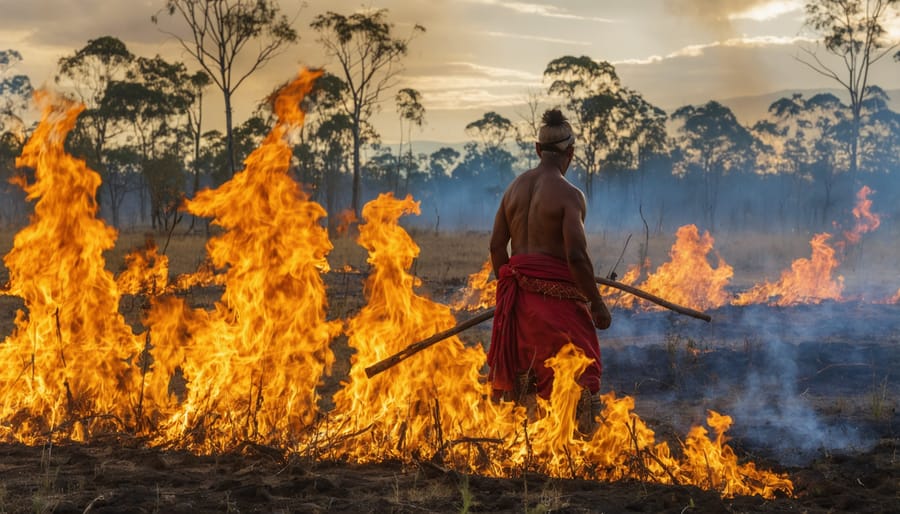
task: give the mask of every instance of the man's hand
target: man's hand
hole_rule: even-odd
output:
[[[598,302],[592,302],[590,308],[591,316],[594,326],[599,329],[604,330],[610,327],[611,323],[611,315],[604,302],[602,300]]]

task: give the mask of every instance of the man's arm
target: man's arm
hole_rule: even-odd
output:
[[[490,241],[490,257],[495,278],[499,278],[499,268],[509,262],[509,255],[507,247],[511,237],[509,226],[505,214],[505,207],[506,197],[505,194],[496,213]]]
[[[611,316],[600,295],[594,277],[594,269],[587,250],[586,238],[583,221],[586,209],[584,198],[579,192],[576,200],[565,203],[562,226],[565,251],[568,265],[576,285],[590,302],[592,319],[596,327],[602,329],[608,328],[611,322]]]

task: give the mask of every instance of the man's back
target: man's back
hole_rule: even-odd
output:
[[[539,166],[520,175],[508,188],[502,201],[502,206],[509,226],[511,250],[511,255],[524,254],[545,254],[566,260],[566,252],[563,234],[563,221],[566,213],[577,214],[583,220],[584,207],[581,193],[564,178],[558,169],[543,166]]]

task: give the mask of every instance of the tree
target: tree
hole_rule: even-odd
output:
[[[225,110],[227,159],[231,175],[237,170],[234,145],[232,99],[235,92],[246,79],[280,53],[286,45],[297,42],[298,36],[286,16],[282,15],[277,0],[166,0],[166,11],[170,16],[179,15],[190,30],[190,37],[183,37],[169,32],[198,63],[222,92]],[[254,54],[248,44],[254,41],[258,42]],[[236,67],[239,62],[247,64],[240,72]],[[153,23],[159,23],[159,16],[152,16]]]
[[[756,140],[750,132],[739,123],[731,110],[717,102],[712,101],[700,107],[685,106],[675,111],[672,116],[673,120],[680,123],[676,144],[679,150],[680,158],[676,163],[675,172],[681,175],[694,171],[701,173],[703,185],[703,204],[706,223],[710,231],[714,231],[720,179],[728,173],[746,170],[754,161],[754,147]]]
[[[104,100],[104,110],[119,119],[124,120],[130,126],[142,167],[150,201],[151,222],[154,228],[167,229],[168,216],[162,215],[165,209],[159,202],[166,201],[169,194],[153,190],[154,187],[175,187],[166,179],[160,179],[149,175],[160,172],[159,162],[169,162],[173,156],[183,155],[185,146],[182,142],[182,120],[195,100],[191,79],[183,63],[169,63],[157,55],[155,58],[137,58],[134,69],[127,74],[127,80],[111,82]],[[118,226],[118,219],[114,211],[114,225]],[[184,192],[183,183],[178,190]],[[171,175],[171,171],[166,170],[165,175]]]
[[[15,158],[20,154],[26,139],[26,129],[22,114],[27,107],[33,91],[29,78],[24,75],[14,73],[15,65],[22,60],[21,54],[15,50],[0,50],[0,191],[2,207],[0,211],[0,221],[18,221],[22,214],[19,210],[21,206],[22,189],[9,187],[9,178],[20,172],[15,165]]]
[[[108,96],[110,84],[125,79],[134,62],[134,57],[121,40],[110,36],[105,36],[95,39],[89,40],[86,46],[59,60],[59,69],[55,79],[56,83],[66,86],[78,100],[85,105],[85,109],[80,116],[69,140],[70,151],[85,158],[88,164],[105,179],[106,175],[105,162],[105,151],[108,144],[122,132],[121,118],[109,110]]]
[[[479,141],[477,146],[470,148],[469,154],[476,150],[482,155],[483,169],[475,175],[493,174],[496,178],[496,184],[490,189],[497,193],[502,192],[515,175],[512,169],[514,157],[505,147],[509,138],[514,132],[514,125],[510,120],[495,112],[491,111],[484,114],[482,118],[466,125],[465,132],[471,136],[476,137]]]
[[[398,91],[395,97],[396,105],[400,120],[400,139],[398,147],[398,178],[402,171],[404,171],[406,189],[408,187],[410,175],[413,171],[413,162],[414,164],[411,136],[412,126],[422,127],[425,120],[425,109],[421,102],[421,95],[417,90],[410,88],[405,88]],[[408,146],[408,150],[406,155],[403,154],[403,134],[404,122],[406,122],[406,126]],[[395,192],[400,193],[396,187]]]
[[[349,91],[344,103],[344,110],[351,120],[353,135],[353,174],[351,207],[358,219],[360,211],[361,148],[365,142],[365,126],[378,106],[383,91],[394,86],[397,75],[403,70],[399,65],[401,58],[407,54],[410,41],[417,32],[424,32],[424,27],[415,24],[410,35],[405,38],[396,38],[393,34],[393,24],[386,21],[387,9],[376,10],[343,15],[331,11],[315,17],[310,26],[320,34],[319,40],[324,46],[328,55],[338,60]]]
[[[825,50],[841,59],[841,68],[824,63],[813,49],[803,49],[808,58],[799,60],[815,71],[839,83],[849,93],[852,118],[849,162],[851,177],[855,179],[859,164],[858,153],[861,111],[869,91],[869,79],[871,66],[898,47],[898,43],[891,43],[884,27],[884,23],[897,17],[900,0],[811,0],[806,3],[806,24],[823,35]]]
[[[14,132],[24,137],[24,122],[20,113],[26,109],[31,97],[33,90],[30,80],[26,75],[9,73],[22,59],[21,54],[15,50],[0,50],[0,134],[8,132]]]
[[[576,149],[575,163],[585,171],[585,193],[589,200],[593,197],[593,178],[599,174],[601,166],[609,157],[619,151],[625,140],[619,126],[628,116],[627,103],[621,94],[622,88],[614,67],[609,62],[597,62],[587,56],[565,56],[552,60],[545,69],[544,77],[551,82],[548,90],[549,94],[564,99],[566,108],[574,115],[572,123],[579,139]]]

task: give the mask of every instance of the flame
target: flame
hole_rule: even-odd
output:
[[[30,224],[16,234],[12,250],[3,258],[10,278],[6,294],[22,297],[27,311],[17,311],[14,332],[0,346],[0,435],[4,438],[33,443],[43,434],[53,434],[78,440],[97,430],[113,430],[133,427],[138,369],[135,358],[141,353],[141,345],[118,311],[120,295],[112,274],[105,269],[103,252],[113,248],[117,232],[97,217],[96,193],[102,179],[82,161],[65,153],[64,142],[83,107],[40,91],[34,96],[42,111],[42,120],[16,162],[17,167],[31,167],[36,171],[33,185],[18,179],[29,200],[36,200]]]
[[[336,217],[337,221],[337,225],[335,228],[335,232],[338,236],[342,236],[348,233],[351,226],[358,221],[355,212],[351,209],[347,209],[338,213]]]
[[[490,391],[478,380],[486,357],[481,346],[466,348],[456,336],[441,342],[440,346],[414,356],[406,362],[370,379],[364,374],[364,368],[397,352],[427,334],[439,332],[457,324],[449,307],[417,295],[413,291],[421,282],[408,271],[420,249],[398,223],[400,215],[420,212],[418,203],[408,196],[402,200],[383,194],[363,207],[358,243],[368,250],[372,271],[365,283],[366,305],[347,325],[348,344],[354,349],[348,383],[334,397],[335,406],[329,425],[341,427],[337,436],[366,432],[365,444],[350,438],[334,449],[345,456],[364,462],[408,455],[410,450],[435,453],[442,449],[441,437],[451,440],[465,435],[468,430],[482,431],[489,411],[482,400]]]
[[[757,303],[769,303],[782,306],[804,303],[819,303],[824,300],[840,300],[843,289],[843,277],[831,278],[839,263],[835,256],[835,251],[828,243],[830,235],[826,233],[815,234],[810,243],[813,252],[809,259],[801,258],[794,261],[789,270],[785,270],[778,281],[774,283],[764,282],[737,296],[732,303],[736,305],[747,305]]]
[[[489,279],[492,271],[492,264],[489,258],[479,271],[469,275],[465,289],[459,293],[457,300],[452,303],[453,310],[476,310],[488,308],[494,305],[496,298],[496,293],[497,281]]]
[[[136,249],[125,256],[126,269],[116,277],[116,283],[121,294],[137,295],[143,293],[153,295],[158,294],[166,290],[168,286],[168,257],[158,253],[158,247],[152,238],[147,237],[143,249]]]
[[[861,240],[861,236],[866,233],[871,232],[878,228],[880,224],[880,216],[871,212],[872,200],[868,199],[869,195],[875,192],[867,186],[863,186],[856,194],[857,202],[856,206],[852,209],[852,213],[855,219],[855,223],[853,229],[849,231],[844,231],[844,237],[846,241],[852,244],[857,244]]]
[[[193,215],[209,217],[225,231],[207,242],[207,252],[215,268],[224,269],[224,293],[211,312],[187,309],[179,298],[169,298],[154,304],[146,322],[155,341],[170,342],[178,347],[156,343],[154,379],[149,387],[151,397],[167,407],[159,413],[160,442],[188,439],[188,446],[208,450],[226,448],[246,439],[268,442],[287,441],[316,418],[318,397],[316,388],[323,373],[329,372],[334,357],[328,345],[341,328],[339,322],[325,321],[326,295],[321,273],[329,268],[325,257],[332,247],[319,221],[327,213],[309,198],[288,174],[292,150],[284,137],[304,120],[300,102],[321,72],[303,72],[280,92],[274,105],[279,120],[264,141],[245,161],[246,168],[216,190],[203,191],[186,205]],[[179,371],[185,383],[184,398],[173,411],[168,382]]]
[[[686,225],[679,228],[676,234],[676,240],[669,252],[670,260],[663,264],[638,287],[648,293],[663,297],[674,303],[700,310],[720,307],[727,303],[728,295],[725,289],[733,275],[733,269],[722,257],[718,256],[718,266],[714,268],[709,263],[708,254],[713,251],[714,239],[707,231],[701,236],[696,225]],[[632,295],[621,295],[617,300],[624,307],[632,306],[636,300]],[[624,284],[636,277],[637,271],[632,267],[623,279]]]
[[[358,243],[368,250],[371,269],[365,283],[366,306],[345,323],[326,320],[327,299],[322,273],[329,270],[325,257],[333,247],[321,222],[326,214],[288,175],[292,152],[284,138],[304,119],[298,104],[319,73],[304,72],[281,92],[275,104],[278,121],[262,145],[247,158],[244,169],[220,188],[202,192],[185,206],[193,215],[210,217],[223,231],[206,244],[211,265],[175,284],[221,277],[224,292],[211,310],[192,308],[166,284],[165,260],[152,245],[132,254],[118,284],[104,267],[102,252],[113,246],[115,231],[96,218],[97,174],[63,152],[63,138],[73,124],[79,108],[55,109],[46,101],[44,118],[19,163],[36,169],[37,182],[25,186],[31,199],[38,198],[32,223],[16,236],[14,248],[4,259],[10,272],[9,293],[23,297],[29,314],[17,313],[15,333],[0,345],[0,439],[34,442],[49,433],[81,441],[100,430],[131,431],[157,445],[210,453],[236,448],[245,441],[276,445],[319,458],[342,458],[352,462],[432,458],[458,470],[492,476],[517,476],[532,470],[552,476],[607,480],[631,478],[664,483],[690,484],[717,490],[723,495],[793,493],[787,477],[738,464],[723,435],[731,420],[711,412],[707,422],[719,435],[711,441],[701,427],[691,431],[678,458],[633,411],[634,399],[608,393],[594,433],[581,434],[574,420],[582,394],[576,380],[590,361],[571,344],[546,362],[556,374],[552,395],[533,412],[511,402],[493,402],[484,375],[485,352],[480,345],[466,346],[455,336],[368,380],[363,370],[423,337],[455,325],[451,308],[414,293],[420,282],[409,270],[420,249],[399,224],[400,216],[419,213],[419,202],[386,194],[364,205]],[[348,379],[333,396],[333,408],[321,409],[317,388],[335,360],[329,345],[343,327],[353,353]],[[142,333],[135,336],[117,311],[124,291],[152,293]]]

